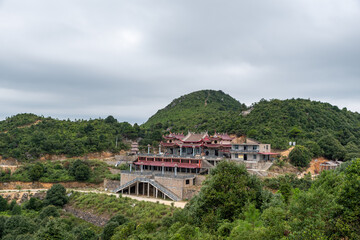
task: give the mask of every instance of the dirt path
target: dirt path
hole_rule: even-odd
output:
[[[42,120],[38,119],[40,120],[36,120],[35,122],[25,125],[20,126],[16,127],[20,129],[23,128],[31,127],[31,126],[39,124]],[[4,132],[0,132],[1,133],[6,133],[9,131],[2,131]]]
[[[124,194],[123,197],[127,197],[138,201],[143,201],[157,203],[171,206],[173,203],[175,207],[181,208],[184,208],[187,202],[183,201],[176,202],[172,201],[159,199],[143,197],[139,196],[127,195]],[[91,193],[102,194],[113,195],[117,197],[118,199],[119,195],[119,194],[104,191],[94,190],[89,190],[69,189],[69,188],[66,190],[70,191],[74,191],[84,193]],[[34,193],[43,191],[47,191],[47,189],[22,189],[20,190],[0,190],[0,193],[17,192],[23,192]]]

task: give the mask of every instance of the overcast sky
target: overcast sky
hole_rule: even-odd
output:
[[[308,98],[327,102],[360,113],[360,0],[332,0],[212,1],[180,0],[176,1],[136,0],[0,0],[0,119],[19,113],[26,112],[63,119],[96,118],[112,115],[120,121],[143,123],[159,109],[164,107],[173,99],[196,90],[207,89],[221,90],[248,105],[261,99]]]

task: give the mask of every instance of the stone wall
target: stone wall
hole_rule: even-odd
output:
[[[0,190],[12,190],[21,188],[22,189],[48,189],[52,187],[52,185],[56,184],[58,183],[52,183],[32,182],[23,182],[18,181],[14,182],[0,182]],[[103,183],[96,184],[92,183],[80,182],[59,182],[59,184],[61,184],[66,188],[92,188],[103,189],[104,186]]]
[[[86,211],[74,208],[74,207],[66,205],[63,209],[64,209],[65,212],[68,212],[74,215],[79,218],[80,218],[97,226],[103,227],[108,221],[110,219],[106,217],[99,216],[88,211]]]
[[[118,189],[120,186],[120,181],[118,180],[111,180],[105,179],[104,182],[104,188],[108,191],[112,191]]]

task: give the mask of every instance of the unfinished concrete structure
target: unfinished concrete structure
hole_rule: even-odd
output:
[[[132,163],[130,167],[130,171],[122,171],[120,186],[116,191],[125,194],[133,194],[159,198],[168,198],[175,201],[192,198],[200,189],[202,181],[206,178],[202,174],[206,173],[220,161],[226,158],[230,158],[231,138],[226,134],[222,134],[216,133],[211,136],[207,133],[193,133],[189,132],[185,137],[183,134],[175,134],[171,133],[167,136],[163,136],[164,140],[159,146],[159,154],[154,154],[150,153],[150,146],[148,146],[148,154],[138,154],[137,160]]]
[[[230,152],[231,154],[231,160],[240,163],[244,163],[248,169],[263,169],[268,167],[278,154],[279,153],[271,153],[271,144],[264,144],[252,139],[243,136],[238,138],[233,139],[231,143],[232,145]]]

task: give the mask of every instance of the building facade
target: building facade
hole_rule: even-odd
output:
[[[275,153],[271,153],[271,145],[269,144],[264,144],[252,139],[244,137],[233,139],[231,149],[230,151],[232,160],[241,161],[245,161],[243,162],[250,161],[256,162],[265,161],[271,161],[275,158],[273,157],[279,154]]]

